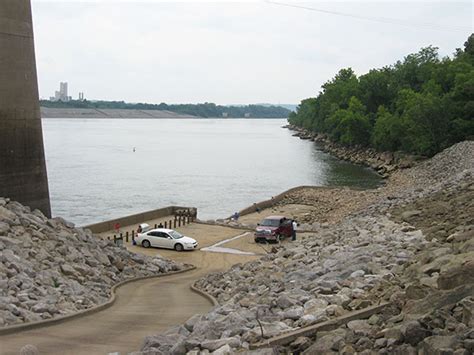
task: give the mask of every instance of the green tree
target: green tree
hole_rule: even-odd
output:
[[[351,68],[340,70],[333,78],[322,85],[322,90],[316,98],[304,100],[297,111],[290,116],[290,122],[315,132],[327,133],[333,140],[348,145],[370,145],[381,150],[404,150],[408,152],[426,155],[432,155],[450,145],[461,140],[474,137],[474,34],[470,34],[462,49],[457,49],[453,57],[439,58],[437,48],[432,46],[425,47],[416,53],[410,54],[393,65],[371,70],[358,78]]]
[[[366,109],[358,99],[353,96],[349,101],[349,107],[346,109],[339,109],[329,119],[330,124],[334,127],[332,130],[332,137],[345,145],[360,145],[365,146],[369,144],[371,127],[367,116],[365,113]]]
[[[375,125],[372,136],[372,143],[376,149],[384,151],[395,151],[401,149],[401,138],[403,135],[403,126],[399,117],[389,112],[384,106],[380,106],[377,112]]]

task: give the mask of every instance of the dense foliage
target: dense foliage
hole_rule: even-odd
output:
[[[393,65],[370,71],[358,78],[350,68],[341,70],[334,78],[323,85],[323,89],[316,98],[309,98],[302,101],[295,112],[290,114],[289,122],[317,133],[325,133],[333,140],[349,146],[372,146],[379,150],[402,151],[424,155],[432,155],[454,143],[474,136],[474,35],[472,33],[464,45],[464,49],[457,49],[453,57],[439,58],[437,48],[430,46],[407,56]]]
[[[229,106],[223,106],[212,103],[192,104],[167,104],[163,103],[159,104],[137,103],[127,103],[123,101],[78,101],[74,100],[66,102],[58,101],[41,100],[40,105],[44,107],[57,108],[81,108],[104,109],[126,109],[149,110],[166,110],[181,114],[191,115],[201,117],[218,117],[241,118],[246,116],[257,118],[287,118],[291,110],[279,106],[263,105]]]

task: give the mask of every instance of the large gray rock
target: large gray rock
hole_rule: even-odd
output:
[[[356,335],[366,335],[370,333],[372,329],[372,327],[368,322],[367,320],[354,320],[347,323],[347,327],[353,331]]]
[[[472,252],[467,254],[467,257],[471,260],[464,263],[460,263],[449,268],[446,268],[446,270],[442,271],[438,279],[438,288],[443,290],[447,290],[452,289],[456,287],[470,283],[474,283],[474,252]]]
[[[462,308],[462,321],[467,327],[474,328],[474,296],[470,296],[472,297],[467,297],[461,300],[459,303]]]
[[[196,314],[194,315],[186,321],[184,325],[186,329],[187,329],[191,332],[192,332],[195,324],[202,319],[202,315],[198,314]]]
[[[414,320],[415,321],[410,321],[405,324],[401,327],[402,333],[404,337],[405,342],[410,344],[414,346],[418,345],[422,340],[431,335],[430,331],[423,327],[421,325],[418,321]]]
[[[227,344],[228,345],[232,348],[239,348],[241,344],[241,342],[239,338],[235,337],[231,337],[229,338],[224,338],[213,340],[206,340],[201,343],[201,348],[206,349],[212,352],[222,347]]]
[[[338,354],[339,350],[343,348],[345,341],[344,339],[345,335],[345,331],[341,329],[337,330],[329,333],[322,336],[317,336],[316,342],[303,352],[303,354],[311,355],[314,354],[331,354],[333,353]]]
[[[457,337],[453,336],[433,336],[425,338],[420,345],[421,355],[444,355],[449,353],[449,352],[453,353],[455,349],[460,343]]]
[[[7,304],[12,304],[7,310],[0,308],[0,327],[27,322],[36,321],[69,314],[92,307],[108,300],[110,296],[110,290],[113,285],[127,278],[156,274],[181,267],[176,263],[160,258],[161,269],[157,266],[155,259],[143,256],[136,257],[125,249],[117,247],[109,242],[93,236],[91,232],[76,228],[73,224],[60,218],[48,219],[38,211],[32,211],[16,202],[3,199],[0,208],[0,297],[11,296]],[[137,265],[137,259],[142,260]],[[109,260],[114,260],[113,266]]]

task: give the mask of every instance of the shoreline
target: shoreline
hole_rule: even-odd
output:
[[[171,111],[163,110],[151,110],[129,109],[105,109],[83,108],[58,108],[40,107],[41,118],[44,119],[221,119],[225,120],[240,119],[288,119],[288,117],[203,117],[186,114],[182,114]]]
[[[296,132],[293,136],[298,137],[303,140],[309,140],[315,142],[321,150],[330,154],[339,159],[352,163],[372,168],[376,172],[383,178],[387,178],[396,171],[411,168],[415,166],[422,161],[427,160],[427,157],[416,156],[404,153],[399,151],[395,152],[386,151],[380,152],[372,148],[358,147],[353,147],[345,146],[341,144],[333,142],[326,134],[315,133],[294,125],[289,124],[282,127]]]
[[[375,341],[389,353],[399,347],[411,347],[412,334],[408,332],[397,338],[399,326],[414,326],[425,335],[415,342],[427,347],[431,334],[418,319],[422,320],[425,313],[433,317],[443,317],[436,313],[429,313],[440,308],[446,294],[451,301],[450,309],[470,306],[468,296],[474,290],[472,257],[473,253],[472,224],[474,162],[469,160],[474,150],[473,142],[462,142],[412,169],[399,170],[390,175],[385,186],[370,190],[359,190],[341,187],[301,187],[282,193],[282,198],[263,211],[246,214],[238,221],[250,225],[268,213],[292,212],[288,217],[306,218],[312,233],[304,233],[301,229],[296,242],[285,241],[266,251],[265,256],[243,264],[239,256],[221,253],[203,254],[199,251],[191,254],[160,251],[163,256],[183,258],[174,262],[182,262],[191,257],[201,261],[202,266],[215,268],[214,273],[207,273],[192,285],[214,298],[220,304],[206,314],[194,319],[201,330],[207,322],[223,315],[231,314],[238,319],[264,305],[271,305],[271,314],[262,313],[261,321],[267,337],[298,329],[304,333],[304,342],[288,338],[282,346],[284,350],[315,351],[326,344],[320,334],[305,333],[307,327],[370,308],[382,302],[391,302],[389,308],[375,312],[369,320],[355,319],[326,335],[336,337],[343,333],[348,345],[360,350],[373,349]],[[198,333],[198,343],[185,340],[192,334],[194,323],[177,343],[188,351],[206,346],[217,349],[221,347],[247,349],[262,340],[258,326],[253,319],[235,325],[235,318],[225,317],[221,320],[228,327],[241,327],[241,336],[230,338],[217,334],[221,338],[213,341],[214,334]],[[209,243],[223,239],[223,226],[189,225],[196,232],[199,228]],[[258,248],[250,237],[231,240],[223,246],[236,249]],[[175,327],[159,337],[177,339],[173,332],[183,328]],[[130,247],[131,252],[156,254],[152,250]],[[457,328],[469,321],[456,319]],[[452,329],[439,329],[451,337]],[[231,239],[236,230],[226,230]],[[359,342],[361,336],[370,341]],[[465,340],[470,335],[462,335]],[[448,203],[452,208],[446,209]]]
[[[390,175],[387,186],[374,190],[373,196],[360,196],[361,204],[341,215],[332,209],[323,211],[336,217],[333,221],[315,224],[312,233],[298,236],[297,241],[275,246],[268,255],[255,262],[236,266],[224,273],[208,275],[195,284],[218,299],[220,307],[204,316],[202,322],[211,321],[224,310],[242,316],[257,309],[267,307],[259,322],[247,322],[242,327],[243,334],[238,339],[222,338],[218,346],[236,351],[261,347],[269,351],[269,345],[278,344],[280,353],[296,352],[305,354],[330,353],[335,349],[348,349],[355,353],[372,353],[375,349],[381,353],[432,353],[445,348],[454,353],[464,354],[473,349],[472,333],[474,304],[472,297],[474,290],[474,179],[473,142],[466,141],[455,145],[410,169],[398,170]],[[282,201],[277,210],[289,202],[306,207],[310,201],[315,208],[324,209],[325,203],[317,195],[305,195],[306,190],[292,201]],[[342,195],[330,194],[329,199],[343,206],[355,199],[342,189]],[[333,326],[332,322],[346,316],[351,318],[349,322]],[[197,334],[200,344],[207,344],[207,334]],[[365,317],[351,315],[372,309],[376,310]],[[385,309],[377,309],[379,304],[388,304]],[[318,328],[327,324],[331,325],[330,329]]]

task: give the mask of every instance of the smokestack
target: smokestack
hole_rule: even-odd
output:
[[[43,142],[42,128],[39,104],[33,33],[31,9],[30,0],[0,0],[0,196],[7,197],[20,202],[34,209],[37,208],[50,218],[51,212]]]

